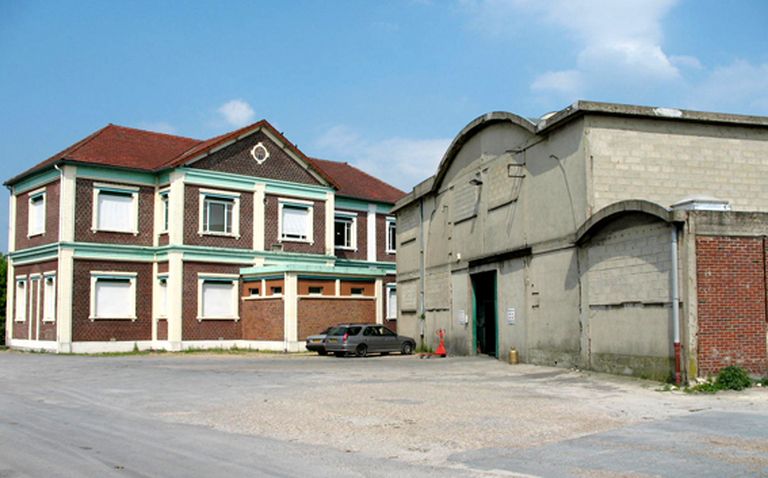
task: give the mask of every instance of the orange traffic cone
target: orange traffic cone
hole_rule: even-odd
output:
[[[439,356],[442,357],[446,357],[447,353],[444,342],[445,333],[445,329],[441,329],[437,330],[436,335],[440,338],[439,345],[434,354]]]

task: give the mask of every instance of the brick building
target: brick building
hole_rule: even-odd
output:
[[[727,365],[741,365],[756,375],[768,373],[767,339],[768,213],[768,118],[578,101],[572,106],[534,121],[506,112],[489,113],[471,122],[459,133],[446,152],[435,175],[419,185],[396,205],[398,254],[397,259],[400,331],[434,340],[435,329],[446,328],[449,354],[484,354],[502,358],[514,347],[524,362],[584,368],[665,379],[679,373],[681,378],[711,375]]]
[[[307,157],[265,120],[230,133],[204,141],[110,125],[6,182],[10,190],[7,344],[12,347],[67,352],[94,352],[152,348],[173,350],[233,346],[271,350],[302,350],[304,338],[340,321],[377,322],[396,328],[395,225],[391,206],[405,193],[347,164]]]

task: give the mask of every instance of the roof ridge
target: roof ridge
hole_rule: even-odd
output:
[[[107,127],[103,128],[105,129],[110,126],[116,128],[134,131],[156,135],[182,139],[200,142],[204,141],[203,140],[186,136],[155,131],[139,128],[109,123]]]

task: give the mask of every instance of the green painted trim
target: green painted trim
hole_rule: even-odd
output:
[[[152,173],[148,173],[124,169],[114,168],[108,168],[86,165],[78,165],[76,171],[76,178],[83,178],[112,181],[117,182],[123,182],[136,183],[149,186],[155,186],[157,183],[157,176]]]
[[[255,275],[285,273],[305,273],[326,274],[332,276],[382,276],[387,274],[384,271],[373,268],[366,268],[366,269],[350,267],[345,267],[311,264],[304,263],[302,264],[291,264],[269,265],[258,267],[254,267],[244,268],[240,270],[240,275]]]
[[[165,186],[169,186],[170,184],[170,171],[162,171],[157,177],[157,181],[158,185]]]
[[[394,206],[395,205],[390,204],[345,197],[337,197],[335,199],[335,207],[338,209],[343,209],[367,212],[370,204],[375,204],[377,213],[384,214],[389,214]]]
[[[71,248],[75,251],[73,255],[75,259],[93,259],[114,260],[122,260],[142,262],[151,262],[156,260],[156,248],[148,246],[139,246],[74,242],[72,243],[61,243],[62,247]]]
[[[373,267],[384,270],[394,272],[396,271],[396,263],[392,262],[372,262],[359,260],[339,259],[335,262],[337,266],[348,267],[355,267],[366,268]]]
[[[246,283],[250,283],[259,282],[262,280],[269,280],[284,279],[284,275],[275,275],[271,276],[264,276],[256,277],[252,276],[252,277],[243,278],[243,282]]]
[[[57,257],[59,244],[57,243],[52,243],[12,252],[7,255],[12,260],[14,264],[21,264],[23,260],[25,263],[40,261],[43,258]]]
[[[327,280],[329,281],[338,279],[347,282],[353,282],[374,283],[376,278],[362,277],[338,277],[322,276],[302,275],[298,275],[299,279],[318,280]]]
[[[52,182],[60,177],[59,171],[54,168],[49,169],[33,175],[17,183],[13,187],[13,194],[15,195],[23,193],[27,191],[35,189],[45,184]]]
[[[267,194],[297,196],[302,198],[324,200],[328,192],[333,192],[333,189],[326,186],[318,186],[294,183],[272,179],[197,169],[183,167],[178,169],[184,173],[185,183],[226,189],[230,188],[249,190],[255,190],[256,186],[264,184]]]

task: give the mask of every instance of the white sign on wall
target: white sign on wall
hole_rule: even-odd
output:
[[[515,325],[516,317],[516,311],[514,307],[511,307],[507,309],[507,324],[510,325]]]
[[[458,324],[461,325],[465,325],[468,323],[468,319],[464,310],[458,310],[456,314],[456,319]]]

